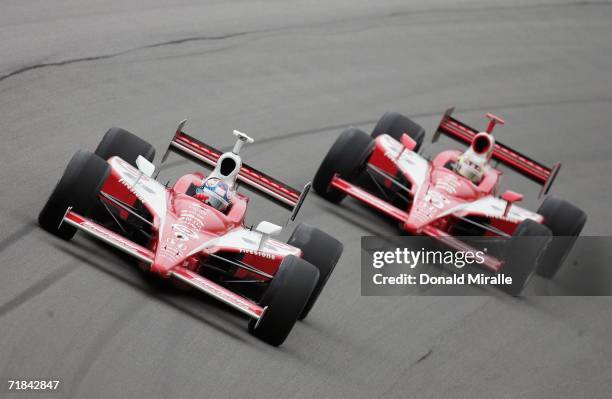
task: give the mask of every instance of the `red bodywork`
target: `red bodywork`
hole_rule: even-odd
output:
[[[488,168],[480,183],[476,185],[452,170],[449,165],[457,161],[462,152],[453,150],[442,151],[432,159],[428,160],[413,152],[409,140],[398,141],[384,134],[377,137],[365,169],[382,178],[379,184],[388,189],[398,185],[404,186],[399,191],[408,199],[406,207],[398,207],[391,201],[337,175],[332,178],[329,188],[340,191],[362,202],[399,222],[400,228],[410,234],[432,236],[453,249],[464,251],[473,249],[455,236],[454,228],[459,223],[474,220],[486,220],[485,236],[510,236],[518,224],[528,218],[542,224],[543,218],[538,214],[513,205],[522,199],[522,194],[507,192],[500,198],[496,192],[501,172],[493,167]],[[544,193],[549,189],[560,167],[549,168],[500,143],[496,143],[490,156],[530,179],[542,185]],[[451,117],[452,109],[446,112],[434,137],[435,142],[441,133],[470,145],[478,131]],[[487,255],[483,266],[497,273],[502,268],[503,262]],[[487,114],[491,121],[487,129],[489,134],[497,123],[503,124],[503,120],[493,115]]]
[[[101,190],[100,199],[108,205],[120,208],[115,220],[117,226],[132,216],[130,210],[144,207],[148,216],[143,222],[148,227],[150,238],[144,243],[138,243],[128,238],[117,229],[84,217],[68,209],[63,222],[68,223],[135,257],[145,269],[164,278],[173,278],[192,286],[216,298],[255,319],[260,319],[265,310],[252,300],[201,274],[205,265],[218,260],[234,266],[229,271],[229,277],[235,280],[246,280],[265,283],[272,279],[283,259],[289,255],[302,256],[301,250],[282,242],[274,240],[244,225],[249,198],[239,192],[235,194],[227,210],[223,213],[188,194],[191,188],[201,185],[205,175],[200,172],[184,175],[171,187],[166,187],[120,158],[112,157],[107,161],[111,167],[111,171]],[[247,165],[243,164],[238,178],[247,186],[290,209],[298,205],[302,193]],[[204,165],[214,166],[221,152],[179,131],[171,141],[170,148]]]

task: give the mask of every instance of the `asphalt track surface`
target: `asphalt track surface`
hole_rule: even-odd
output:
[[[93,149],[107,127],[123,126],[163,149],[180,118],[190,118],[186,130],[221,148],[232,144],[231,129],[240,128],[259,140],[244,151],[246,161],[298,187],[310,179],[328,147],[344,126],[353,125],[369,130],[384,111],[393,110],[414,116],[431,133],[445,107],[455,105],[461,118],[482,127],[484,111],[494,111],[507,119],[496,137],[550,165],[559,159],[565,165],[553,191],[581,206],[590,216],[585,235],[610,235],[612,90],[612,5],[604,1],[370,2],[317,1],[303,2],[100,1],[96,2],[12,0],[2,2],[0,16],[0,152],[1,166],[0,255],[0,378],[62,378],[63,396],[74,398],[176,397],[361,398],[609,398],[612,390],[611,300],[607,297],[462,297],[360,297],[359,246],[361,235],[395,233],[394,227],[350,201],[337,208],[312,195],[300,219],[324,229],[345,242],[345,253],[310,319],[298,325],[281,348],[272,348],[247,334],[245,318],[200,295],[179,293],[145,280],[121,257],[81,234],[67,244],[45,233],[35,225],[35,217],[73,152],[79,148]],[[285,216],[258,199],[248,219],[282,221]],[[174,158],[171,176],[191,169]],[[535,190],[516,179],[516,187]],[[526,204],[538,205],[532,194]]]

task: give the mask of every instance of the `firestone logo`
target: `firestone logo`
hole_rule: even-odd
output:
[[[134,195],[135,195],[138,200],[144,203],[146,202],[144,198],[142,196],[138,191],[134,189],[134,187],[123,178],[122,178],[118,181],[122,184]]]
[[[263,258],[272,260],[276,259],[276,256],[272,254],[267,253],[260,251],[245,249],[240,249],[240,253],[243,253],[258,256]]]

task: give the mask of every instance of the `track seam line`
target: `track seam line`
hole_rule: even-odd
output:
[[[24,290],[12,299],[0,306],[0,317],[4,316],[25,303],[34,298],[43,292],[48,288],[65,277],[78,267],[78,262],[72,262],[67,264],[52,272],[33,285]]]
[[[363,16],[352,18],[346,18],[310,24],[291,26],[283,26],[278,28],[257,30],[238,32],[215,36],[193,36],[140,46],[117,52],[95,56],[89,56],[24,66],[0,76],[0,82],[10,78],[31,71],[51,67],[56,67],[85,62],[95,61],[112,58],[141,50],[199,41],[214,41],[261,33],[275,33],[301,29],[306,29],[354,21],[391,18],[416,15],[443,13],[451,13],[504,10],[570,7],[587,6],[610,6],[612,2],[606,1],[586,1],[570,2],[556,4],[550,3],[533,4],[525,6],[476,7],[418,10],[407,10],[397,11],[375,16]]]
[[[35,228],[35,224],[29,224],[23,226],[19,229],[10,234],[10,235],[1,241],[0,242],[0,252],[2,252],[19,240],[31,232]]]

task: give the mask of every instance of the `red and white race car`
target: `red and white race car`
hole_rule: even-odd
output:
[[[548,278],[553,277],[567,255],[586,222],[586,214],[572,204],[552,196],[547,196],[537,211],[533,212],[516,205],[524,196],[509,190],[498,196],[497,190],[501,172],[490,164],[492,159],[543,186],[540,195],[547,194],[561,166],[547,167],[495,140],[491,132],[497,123],[504,124],[503,119],[487,113],[490,122],[485,132],[479,132],[452,117],[452,107],[444,115],[432,141],[437,141],[441,133],[470,146],[465,152],[453,150],[442,151],[430,160],[419,153],[426,133],[421,126],[401,114],[389,113],[383,115],[370,135],[351,127],[343,131],[324,158],[313,180],[313,187],[318,194],[334,203],[339,203],[347,194],[399,222],[400,229],[410,234],[434,237],[447,246],[457,250],[473,250],[457,236],[489,236],[506,237],[509,246],[504,260],[488,255],[483,266],[494,272],[502,271],[512,276],[514,284],[500,287],[514,295],[519,294],[534,272]],[[533,251],[527,252],[511,245],[520,241],[514,237],[531,237]]]
[[[238,182],[293,212],[288,221],[293,221],[310,187],[309,182],[301,192],[243,163],[239,153],[243,144],[253,142],[246,134],[236,131],[237,141],[232,151],[223,153],[183,132],[184,120],[179,126],[162,160],[162,165],[172,151],[214,170],[208,175],[198,172],[182,176],[170,187],[155,180],[159,172],[152,163],[156,151],[149,143],[123,129],[113,128],[106,133],[95,152],[79,151],[74,155],[39,216],[39,224],[46,230],[64,239],[73,238],[77,228],[134,257],[144,269],[164,278],[179,280],[179,285],[193,287],[240,311],[250,318],[249,332],[272,345],[281,345],[297,320],[305,318],[311,310],[344,250],[341,243],[319,229],[302,224],[297,225],[287,243],[270,238],[281,232],[281,226],[265,221],[253,228],[244,225],[249,198],[237,190]]]

